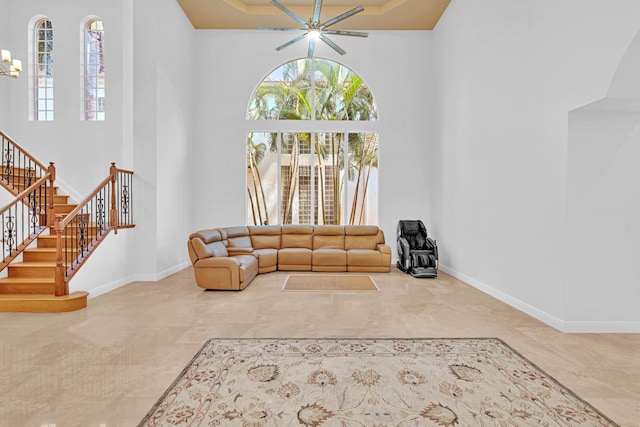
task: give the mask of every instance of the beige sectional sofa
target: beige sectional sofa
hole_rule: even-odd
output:
[[[198,286],[208,289],[233,290],[242,290],[259,274],[278,271],[373,272],[389,272],[391,263],[391,249],[385,243],[383,231],[376,226],[298,225],[284,225],[282,226],[262,226],[232,227],[201,230],[192,234],[188,241],[188,250],[194,269],[195,278]]]

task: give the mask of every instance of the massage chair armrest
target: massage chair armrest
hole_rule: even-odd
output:
[[[255,256],[253,248],[239,247],[228,247],[227,250],[229,254],[229,256],[244,255],[251,254]]]
[[[238,269],[241,263],[238,259],[231,257],[208,257],[210,258],[199,259],[194,265],[195,268],[221,268]]]
[[[436,260],[438,260],[438,249],[436,240],[433,239],[429,237],[428,236],[426,245],[432,250]]]
[[[410,245],[409,243],[405,237],[399,236],[397,240],[397,244],[398,254],[402,259],[405,263],[409,259],[410,249]]]

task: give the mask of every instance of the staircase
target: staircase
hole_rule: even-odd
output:
[[[57,236],[49,234],[50,229],[39,235],[34,243],[22,252],[22,261],[12,263],[7,266],[7,277],[0,279],[0,312],[65,312],[78,310],[86,307],[88,293],[83,291],[74,292],[68,295],[60,296],[55,296],[55,275],[57,255]],[[58,192],[58,188],[54,186],[54,213],[57,215],[61,214],[65,216],[78,205],[69,202],[69,196]],[[25,189],[23,185],[16,185],[17,190],[21,192]],[[21,170],[18,174],[23,174],[25,170]]]
[[[86,308],[88,293],[83,291],[69,293],[68,283],[109,232],[131,227],[130,196],[133,172],[117,169],[112,162],[109,175],[85,200],[79,203],[71,203],[68,195],[60,193],[55,184],[55,168],[52,162],[47,169],[35,160],[4,133],[0,131],[2,158],[0,185],[16,197],[13,202],[5,207],[0,213],[1,262],[6,269],[6,277],[0,278],[0,312],[67,312]],[[20,154],[16,155],[16,147]]]

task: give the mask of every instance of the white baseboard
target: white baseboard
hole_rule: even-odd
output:
[[[522,301],[515,298],[501,291],[495,289],[466,275],[444,265],[439,263],[439,269],[450,275],[459,279],[479,290],[537,319],[559,330],[564,332],[564,321]]]
[[[136,281],[150,281],[155,282],[163,279],[187,267],[192,264],[188,261],[182,263],[156,274],[147,274],[133,275],[93,288],[89,290],[89,299],[99,296]]]
[[[640,333],[640,322],[602,321],[568,321],[561,319],[507,294],[442,264],[440,264],[439,269],[448,274],[457,278],[479,290],[513,307],[546,324],[562,332],[569,333]]]
[[[135,281],[158,281],[164,279],[170,275],[182,270],[192,264],[190,261],[185,261],[175,266],[158,273],[154,274],[141,274],[135,275]]]
[[[129,276],[124,278],[93,288],[86,292],[89,292],[88,299],[90,299],[107,293],[134,281],[134,276]],[[71,283],[71,287],[73,286]]]
[[[640,333],[640,322],[611,321],[611,322],[606,321],[600,322],[582,321],[566,321],[563,332],[574,333]]]

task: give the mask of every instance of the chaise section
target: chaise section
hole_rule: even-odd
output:
[[[254,251],[254,254],[258,256],[259,267],[258,274],[277,271],[278,256],[278,252],[281,247],[281,226],[250,226],[248,229],[252,246]]]
[[[283,225],[281,233],[281,248],[278,253],[278,270],[311,271],[312,261],[313,235],[313,226],[307,225]]]
[[[226,230],[209,229],[199,231],[190,235],[188,243],[188,251],[193,265],[196,282],[198,286],[207,289],[232,290],[243,290],[258,273],[258,260],[252,253],[230,256],[227,247],[228,241],[223,239],[223,235],[228,235]]]
[[[313,236],[312,271],[322,271],[347,272],[347,258],[345,248],[345,227],[334,225],[319,225],[314,227]]]
[[[347,254],[347,271],[352,272],[389,272],[391,261],[391,248],[385,244],[384,235],[383,231],[376,226],[355,225],[353,226],[345,226],[345,247]]]

